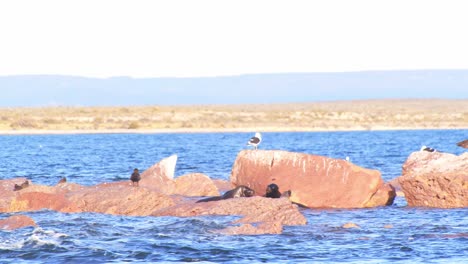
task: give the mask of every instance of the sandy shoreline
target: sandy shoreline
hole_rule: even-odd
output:
[[[423,100],[409,99],[407,100],[368,100],[325,102],[285,104],[243,105],[204,105],[182,106],[139,106],[117,107],[54,107],[32,108],[0,108],[0,134],[84,134],[137,133],[183,133],[262,132],[312,132],[335,131],[369,131],[392,130],[463,129],[468,129],[468,99],[451,100],[429,99]]]
[[[300,128],[294,127],[290,128],[278,127],[241,128],[210,128],[196,129],[192,128],[190,129],[185,128],[175,129],[114,129],[92,130],[43,130],[39,129],[29,130],[0,130],[0,135],[44,135],[79,134],[147,134],[170,133],[251,133],[259,131],[262,132],[340,132],[363,131],[382,131],[405,130],[468,130],[468,127],[395,127],[387,126],[389,127],[378,126],[380,127],[366,128],[359,127],[338,129],[334,128]]]

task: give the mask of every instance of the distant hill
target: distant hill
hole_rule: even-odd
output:
[[[29,106],[105,106],[140,105],[221,104],[280,103],[366,99],[407,98],[431,98],[464,99],[468,98],[468,70],[414,70],[412,71],[379,71],[336,73],[306,73],[260,74],[220,77],[182,78],[142,78],[116,77],[104,79],[53,75],[34,75],[0,76],[0,107]]]

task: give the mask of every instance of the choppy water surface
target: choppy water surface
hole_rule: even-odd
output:
[[[285,227],[282,235],[238,236],[226,236],[213,233],[213,230],[225,228],[236,216],[211,216],[187,218],[169,217],[135,217],[94,214],[65,214],[52,211],[44,211],[25,213],[37,222],[39,228],[25,228],[13,231],[0,231],[0,263],[38,262],[94,263],[111,262],[231,262],[240,263],[263,262],[308,262],[393,263],[397,262],[450,263],[468,263],[468,209],[449,209],[408,208],[404,199],[398,197],[393,206],[383,208],[344,210],[323,210],[301,209],[309,222],[306,226]],[[228,179],[232,165],[239,151],[246,148],[245,143],[252,133],[207,133],[203,134],[119,134],[97,135],[34,135],[0,136],[0,179],[24,176],[39,184],[54,185],[63,175],[71,182],[87,185],[128,179],[134,167],[143,170],[169,155],[179,155],[175,176],[193,172],[202,172],[213,178]],[[272,133],[263,133],[262,149],[278,149],[343,158],[349,156],[352,162],[364,167],[380,170],[386,181],[400,175],[402,165],[409,154],[426,144],[441,151],[459,154],[463,152],[455,143],[468,137],[468,130],[428,130],[424,131]],[[348,222],[359,224],[360,229],[343,229],[342,225]],[[1,219],[13,214],[0,214]]]

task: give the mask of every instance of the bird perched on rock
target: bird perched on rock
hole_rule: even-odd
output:
[[[468,148],[468,138],[467,140],[463,140],[463,141],[457,143],[457,146],[465,148]]]
[[[249,140],[247,144],[247,145],[251,145],[252,146],[256,149],[257,149],[259,144],[261,143],[262,139],[261,134],[258,132],[257,132],[254,134],[256,135],[249,139]]]
[[[67,181],[66,177],[62,177],[58,182],[57,184],[60,184],[68,182]]]
[[[14,191],[22,190],[23,189],[29,186],[29,182],[27,179],[26,181],[21,184],[22,185],[15,184],[14,187]]]
[[[132,182],[132,186],[137,185],[135,186],[139,186],[139,182],[141,179],[141,175],[140,177],[139,170],[136,168],[135,168],[130,178],[131,182]]]
[[[421,151],[434,152],[437,151],[433,148],[428,147],[423,145],[420,150]]]

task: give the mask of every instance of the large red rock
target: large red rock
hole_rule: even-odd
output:
[[[225,229],[213,231],[225,234],[276,234],[281,232],[284,225],[298,225],[307,223],[305,217],[299,212],[298,207],[285,198],[273,199],[261,197],[239,198],[203,203],[194,203],[201,198],[192,196],[218,196],[219,192],[216,186],[220,185],[224,188],[230,188],[231,184],[222,180],[215,183],[206,175],[197,173],[184,175],[173,179],[176,158],[170,158],[152,166],[149,170],[142,173],[142,179],[139,186],[134,186],[128,181],[102,183],[92,186],[83,186],[69,181],[52,186],[37,185],[31,182],[28,187],[18,191],[13,191],[14,185],[24,182],[25,178],[20,178],[0,181],[0,212],[13,212],[32,211],[47,209],[70,213],[92,212],[119,215],[146,216],[152,215],[185,216],[210,215],[237,215],[244,216]]]
[[[151,188],[137,187],[133,187],[127,182],[116,182],[112,183],[105,183],[93,186],[87,187],[69,183],[62,184],[55,186],[32,185],[25,189],[11,193],[10,197],[8,197],[9,203],[6,207],[0,208],[2,212],[10,212],[35,211],[43,209],[47,209],[70,213],[93,212],[109,214],[122,215],[147,216],[155,210],[165,207],[171,206],[175,204],[175,199]]]
[[[230,180],[236,185],[245,185],[255,190],[257,194],[264,195],[268,184],[274,183],[278,185],[281,192],[292,190],[290,200],[308,207],[317,208],[359,208],[373,206],[381,206],[393,203],[394,193],[384,186],[384,182],[379,171],[363,168],[346,161],[321,156],[275,150],[244,150],[239,153],[232,169]],[[371,199],[380,189],[379,198]]]
[[[25,182],[27,179],[23,177],[19,177],[17,178],[2,180],[0,180],[0,212],[9,212],[9,209],[13,200],[15,196],[14,188],[15,184],[21,185],[20,184]]]
[[[402,189],[409,206],[423,206],[445,208],[468,207],[468,151],[458,156],[447,153],[418,151],[411,154],[403,165],[402,176],[398,178]]]
[[[69,202],[69,206],[66,211],[70,210],[73,212],[93,212],[117,215],[148,216],[155,210],[171,206],[176,202],[169,196],[151,189],[140,187],[134,187],[124,184],[122,185],[110,185],[107,187],[98,187],[96,186],[87,188],[81,191],[69,193],[67,196]]]
[[[0,220],[0,229],[11,230],[27,227],[31,226],[36,227],[37,225],[33,219],[27,216],[23,215],[16,215],[3,219]]]

